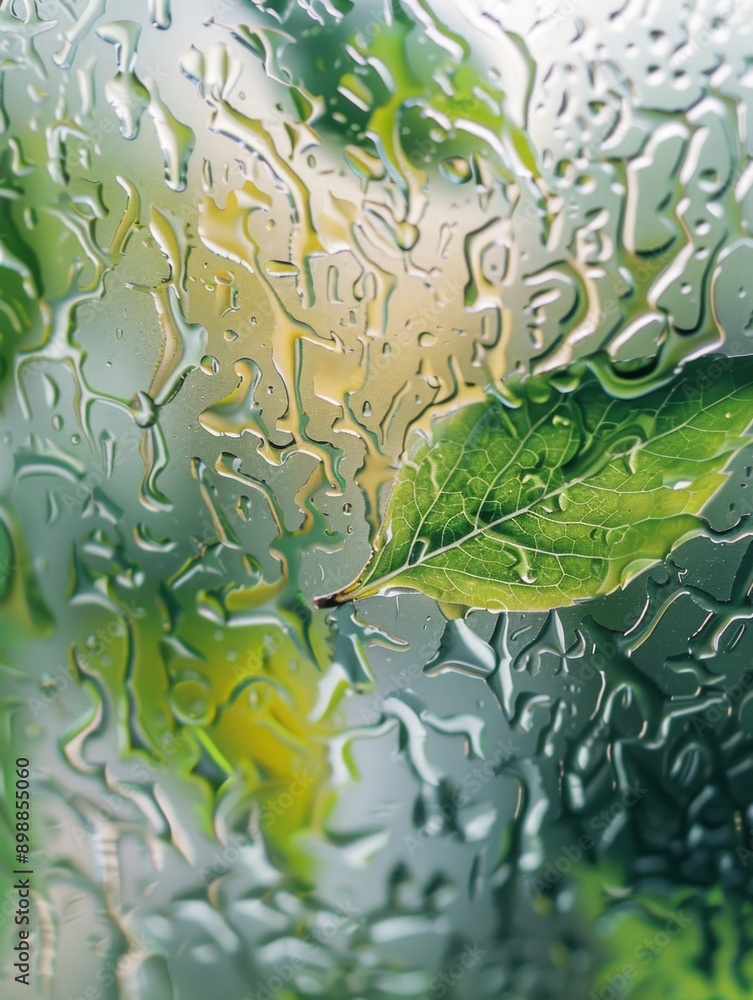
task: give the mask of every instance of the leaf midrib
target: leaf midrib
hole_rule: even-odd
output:
[[[520,439],[518,446],[502,469],[494,476],[479,507],[480,512],[490,493],[502,475],[507,471],[518,456],[535,431],[554,414],[560,405],[559,400],[557,404],[552,410],[547,412],[540,420],[530,426],[523,438]],[[463,445],[460,450],[460,454],[445,477],[441,486],[425,512],[422,516],[416,529],[415,536],[409,547],[408,558],[409,560],[418,541],[420,532],[430,514],[443,494],[447,483],[456,472],[467,446]],[[486,409],[474,426],[472,434],[476,432],[480,423],[484,420],[490,410]],[[478,514],[476,520],[476,528],[478,525]],[[507,418],[507,414],[503,413],[503,417]]]
[[[522,508],[504,515],[481,528],[474,528],[464,536],[421,557],[414,563],[404,563],[397,569],[374,581],[367,581],[366,587],[380,587],[407,571],[426,565],[432,560],[453,549],[460,548],[473,539],[513,519],[528,513],[538,504],[554,498],[566,490],[588,481],[595,473],[591,469],[587,474],[568,481],[549,493],[542,495]],[[638,447],[627,448],[624,452],[613,453],[605,464],[609,465],[616,460],[627,457],[631,452],[642,451],[649,445],[681,430],[689,425],[698,415],[731,399],[741,390],[736,386],[732,391],[716,399],[706,407],[696,411],[683,422],[669,427],[666,431],[648,438]],[[595,436],[607,417],[612,407],[610,403],[591,434]],[[661,412],[671,400],[676,388],[658,407],[654,416],[655,421]],[[521,447],[530,437],[534,430],[533,424],[521,442]],[[556,412],[559,403],[547,413],[547,420]],[[409,550],[409,557],[415,543],[415,538]],[[515,542],[510,542],[511,546],[515,547]]]

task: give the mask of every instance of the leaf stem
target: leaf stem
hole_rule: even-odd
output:
[[[348,602],[355,599],[355,596],[361,586],[362,578],[359,578],[347,587],[343,589],[321,597],[315,597],[313,603],[315,608],[320,609],[331,608]]]

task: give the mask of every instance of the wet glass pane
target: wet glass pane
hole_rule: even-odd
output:
[[[753,17],[749,0],[0,0],[0,628],[2,787],[0,940],[3,996],[60,1000],[618,1000],[744,1000],[753,990],[751,879],[753,852],[753,542],[750,425],[753,420]]]

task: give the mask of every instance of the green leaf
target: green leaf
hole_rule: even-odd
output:
[[[682,381],[631,401],[609,397],[593,374],[559,381],[532,378],[522,384],[516,409],[496,399],[464,408],[435,422],[431,440],[418,436],[396,478],[369,562],[355,584],[318,602],[321,607],[395,590],[416,590],[449,605],[498,611],[546,610],[611,592],[650,565],[665,558],[677,543],[704,528],[699,513],[725,481],[724,467],[732,455],[748,442],[744,434],[753,419],[753,358],[706,358],[685,367]]]

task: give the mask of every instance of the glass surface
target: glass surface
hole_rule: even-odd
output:
[[[743,1000],[753,992],[751,881],[753,850],[753,579],[749,368],[753,330],[753,15],[749,1],[554,0],[0,0],[0,647],[4,810],[0,836],[2,996],[53,1000],[556,1000]]]

